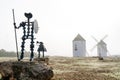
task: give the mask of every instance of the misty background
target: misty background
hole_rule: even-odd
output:
[[[111,55],[119,55],[120,53],[120,25],[120,1],[118,0],[67,0],[0,0],[0,11],[1,9],[0,18],[0,29],[0,49],[4,49],[8,51],[16,51],[15,40],[14,32],[13,19],[12,9],[16,10],[15,11],[15,17],[17,26],[19,26],[19,23],[26,20],[25,16],[24,15],[25,12],[31,12],[33,15],[33,19],[32,17],[31,21],[34,21],[34,19],[37,19],[39,27],[39,30],[37,34],[35,34],[35,47],[34,51],[37,52],[37,48],[36,41],[42,41],[47,49],[47,52],[44,54],[47,55],[55,56],[53,55],[66,56],[72,56],[73,53],[72,48],[72,43],[73,39],[77,36],[78,32],[86,41],[86,45],[88,53],[92,56],[97,54],[96,50],[90,53],[90,49],[97,43],[92,39],[91,35],[92,36],[99,40],[105,36],[105,34],[109,36],[104,40],[107,45],[108,50]],[[17,30],[18,41],[19,51],[21,51],[21,42],[22,32],[23,34],[22,28]],[[30,51],[30,40],[26,40],[26,44],[25,49],[26,51]]]

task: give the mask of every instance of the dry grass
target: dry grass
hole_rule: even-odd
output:
[[[96,58],[77,58],[61,57],[50,57],[50,66],[52,66],[54,71],[54,76],[52,80],[120,80],[120,59],[106,58],[105,60],[101,61],[100,61]]]

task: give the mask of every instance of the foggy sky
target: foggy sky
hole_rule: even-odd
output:
[[[55,55],[68,56],[72,56],[72,40],[76,37],[78,33],[83,37],[86,39],[87,45],[87,50],[90,55],[96,55],[96,51],[95,51],[91,53],[89,51],[96,43],[91,37],[92,36],[97,37],[95,38],[99,40],[107,34],[109,36],[104,40],[106,43],[109,51],[111,55],[120,54],[120,48],[119,50],[120,44],[120,16],[120,1],[118,0],[0,0],[0,7],[1,13],[0,18],[0,23],[1,27],[0,32],[1,32],[0,37],[0,49],[4,49],[8,51],[16,51],[15,45],[14,30],[13,24],[12,9],[16,10],[15,11],[16,22],[17,26],[18,26],[20,22],[27,20],[24,16],[25,11],[26,12],[30,12],[33,14],[33,18],[30,20],[32,21],[35,19],[37,19],[39,25],[39,29],[38,34],[35,34],[36,39],[35,42],[38,40],[39,41],[43,41],[46,47],[48,52],[47,51],[46,55]],[[18,40],[19,44],[19,51],[21,50],[20,45],[21,47],[22,28],[17,31]],[[28,40],[27,39],[26,48],[25,47],[26,51],[30,51],[29,45],[30,41]],[[35,43],[35,53],[38,47]]]

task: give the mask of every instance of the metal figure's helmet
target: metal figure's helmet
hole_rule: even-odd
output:
[[[32,13],[25,13],[25,15],[24,13],[25,17],[30,18],[28,19],[32,18]]]

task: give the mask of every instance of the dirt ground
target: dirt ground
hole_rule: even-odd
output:
[[[50,57],[50,60],[49,67],[50,65],[53,69],[54,73],[54,78],[53,76],[52,80],[120,80],[120,58],[105,58],[105,59],[100,61],[100,60],[97,59],[99,58],[78,58],[62,57]]]
[[[53,76],[52,80],[120,80],[120,58],[106,58],[103,60],[98,60],[98,58],[87,58],[89,57],[85,58],[80,58],[64,57],[59,57],[55,56],[53,57],[49,57],[49,63],[48,67],[49,66],[53,69],[54,73],[54,78]],[[18,60],[15,58],[0,58],[0,62],[2,61],[6,61],[11,60],[9,61]],[[26,61],[28,60],[27,58]]]

